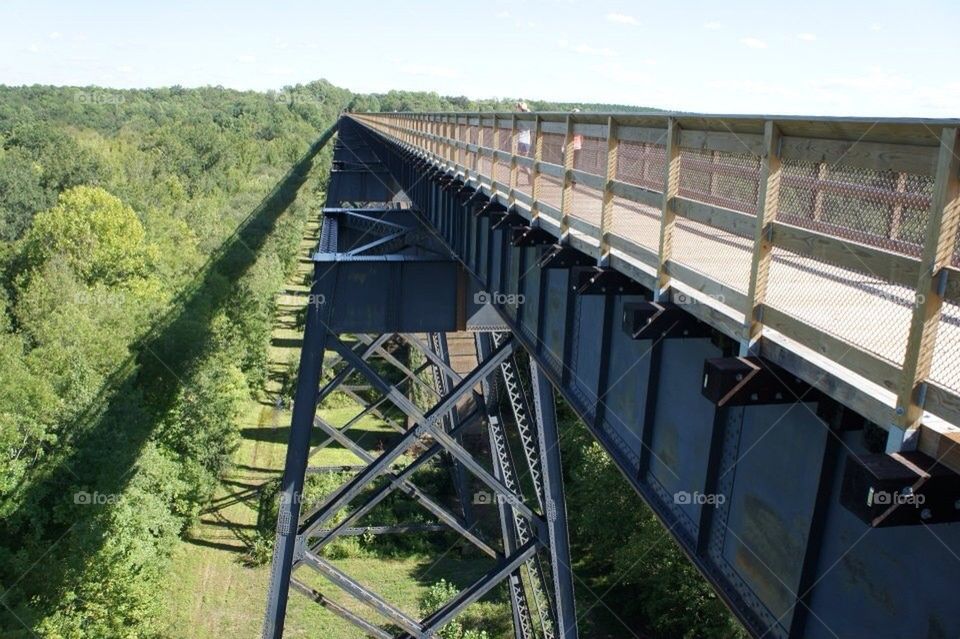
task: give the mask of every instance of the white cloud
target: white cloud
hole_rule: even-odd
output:
[[[125,64],[118,67],[117,66],[117,70],[124,73],[130,73],[133,71],[133,67],[130,65]]]
[[[618,13],[608,13],[606,16],[607,21],[622,24],[639,26],[639,22],[634,16]]]
[[[256,62],[257,58],[252,55],[241,55],[236,58],[236,62],[245,63],[251,63]]]
[[[798,33],[797,38],[803,41],[811,42],[817,40],[817,36],[812,33],[803,33]]]
[[[54,31],[49,34],[48,35],[49,38],[55,40],[61,38],[61,34],[58,32]]]
[[[883,26],[878,23],[874,23],[870,25],[870,30],[874,32],[878,32],[883,30]]]
[[[719,30],[725,27],[722,23],[715,21],[704,23],[703,28],[710,30]]]
[[[448,67],[432,65],[410,64],[406,64],[400,67],[400,71],[405,74],[409,75],[433,77],[446,78],[455,78],[459,76],[458,70]]]
[[[740,39],[740,43],[750,48],[757,49],[767,49],[767,43],[759,39],[751,37],[748,37]]]
[[[34,43],[28,46],[28,51],[32,53],[38,53],[40,50],[39,45]]]
[[[510,12],[505,10],[499,12],[494,16],[497,18],[509,18],[511,14],[510,13]]]

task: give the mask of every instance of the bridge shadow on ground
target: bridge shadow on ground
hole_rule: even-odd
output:
[[[156,321],[146,335],[131,347],[132,354],[109,378],[99,396],[93,398],[78,421],[64,426],[65,437],[50,454],[42,472],[33,475],[29,484],[23,484],[13,493],[16,505],[0,525],[0,538],[12,554],[0,559],[0,582],[4,585],[0,611],[0,628],[4,637],[37,636],[26,628],[54,611],[70,595],[77,595],[80,583],[106,545],[113,521],[110,506],[76,504],[75,493],[81,490],[102,495],[123,495],[137,473],[139,459],[158,424],[174,405],[184,379],[208,351],[213,334],[212,319],[232,301],[234,285],[254,263],[279,218],[294,201],[313,168],[318,154],[333,132],[332,128],[319,138],[208,260],[205,266],[177,298],[170,311]]]

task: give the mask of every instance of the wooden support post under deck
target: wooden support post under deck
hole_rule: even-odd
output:
[[[661,222],[660,226],[657,276],[657,285],[654,295],[655,300],[660,301],[666,295],[669,279],[666,266],[671,257],[673,241],[673,235],[676,217],[673,200],[678,193],[680,173],[680,153],[679,148],[680,128],[675,118],[669,117],[667,126],[665,168]]]
[[[915,434],[923,413],[923,386],[931,371],[943,300],[942,290],[938,285],[952,259],[960,217],[960,158],[960,141],[957,127],[947,127],[942,130],[933,195],[917,286],[915,303],[905,352],[901,383],[898,394],[895,423],[898,429],[889,431],[888,452],[916,447]]]
[[[750,277],[745,314],[745,339],[741,346],[740,353],[742,357],[756,347],[762,331],[762,309],[766,296],[770,264],[772,256],[771,225],[776,218],[779,201],[781,166],[779,151],[781,135],[779,129],[773,121],[767,121],[764,128],[763,165],[760,177],[757,209]]]

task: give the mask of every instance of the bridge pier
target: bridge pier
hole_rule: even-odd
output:
[[[467,296],[483,292],[468,286],[455,261],[389,181],[374,189],[376,200],[365,204],[364,188],[380,174],[382,163],[349,123],[342,126],[334,157],[335,163],[309,301],[291,433],[281,491],[280,510],[263,637],[282,638],[289,590],[296,590],[373,637],[392,637],[379,623],[336,602],[303,578],[304,571],[313,572],[402,630],[401,637],[427,638],[502,581],[509,582],[516,635],[524,639],[577,636],[557,434],[552,415],[552,393],[534,412],[518,377],[513,355],[520,347],[510,334],[483,332],[506,328],[495,313],[484,326],[485,298]],[[395,490],[415,499],[445,527],[466,539],[495,562],[487,573],[425,619],[416,620],[323,558],[323,548],[342,535],[435,533],[437,525],[367,526],[362,520]],[[331,442],[346,448],[362,462],[349,479],[320,503],[303,504],[303,490],[310,457]],[[462,514],[451,512],[413,483],[415,473],[439,456],[448,457]],[[350,438],[346,432],[367,414],[379,414],[398,432],[394,442],[376,455]],[[329,423],[315,413],[320,400],[339,390],[358,400],[360,412],[341,427]],[[476,331],[476,364],[466,371],[455,371],[446,336],[465,327]],[[484,486],[482,502],[497,504],[501,533],[499,543],[490,538],[475,513],[473,484]],[[524,495],[505,429],[515,426],[535,492],[532,498]],[[461,435],[485,427],[489,439],[492,473]],[[448,179],[429,188],[435,205],[449,212],[455,189]],[[413,368],[390,351],[401,341],[421,354],[427,364]],[[501,379],[511,404],[512,420],[500,416],[495,379]],[[336,354],[327,366],[342,366],[321,387],[325,351]],[[431,392],[429,407],[409,397],[415,387]],[[406,422],[388,421],[386,403],[403,414]],[[347,383],[359,375],[366,384],[363,397]],[[552,564],[553,583],[549,583],[541,562],[546,556]],[[327,436],[317,447],[309,448],[315,429]],[[418,376],[430,368],[432,387]],[[448,214],[444,233],[457,232]],[[410,459],[403,468],[394,467],[402,455]],[[344,518],[337,515],[354,506]]]

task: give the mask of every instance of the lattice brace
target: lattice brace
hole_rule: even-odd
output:
[[[544,507],[544,494],[541,464],[537,447],[537,437],[528,399],[529,395],[523,385],[517,367],[515,356],[501,364],[501,372],[515,422],[517,426],[523,451],[535,491],[538,505],[542,512]],[[493,332],[493,338],[495,347],[499,346],[505,337],[505,333]]]
[[[817,163],[785,159],[782,164],[778,217],[780,221],[908,255],[919,256],[922,250],[934,183],[934,176],[897,171],[869,169],[833,163]]]

